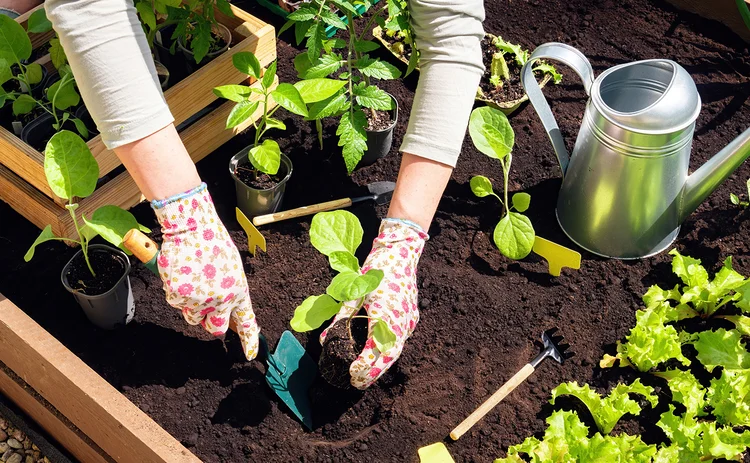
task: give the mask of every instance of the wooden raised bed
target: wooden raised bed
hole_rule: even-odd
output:
[[[746,41],[750,43],[750,31],[743,21],[735,1],[736,0],[666,0],[671,4],[680,9],[694,13],[705,18],[716,20],[724,24]],[[749,5],[750,1],[745,0]]]
[[[177,126],[194,116],[217,99],[212,90],[216,86],[247,81],[247,76],[236,70],[232,63],[232,54],[242,51],[254,52],[264,67],[276,59],[275,28],[233,6],[234,18],[216,12],[217,19],[232,31],[232,43],[230,50],[164,92]],[[47,184],[43,168],[44,156],[7,130],[0,126],[0,199],[8,203],[23,216],[41,229],[50,223],[55,234],[71,237],[75,233],[69,212],[64,208],[62,200],[54,195]],[[225,121],[235,102],[226,102],[180,131],[181,138],[193,160],[197,162],[253,123],[262,113],[262,107],[245,123],[231,130],[225,130]],[[124,171],[98,188],[91,196],[80,201],[79,212],[89,216],[101,205],[112,204],[128,209],[143,200],[141,193],[130,175]],[[99,135],[87,143],[99,165],[101,178],[121,165],[116,155],[105,147]],[[47,43],[54,35],[50,33],[31,35],[32,44],[35,49]],[[39,59],[40,64],[51,67],[48,55]],[[24,25],[33,10],[17,19]],[[254,93],[252,98],[262,98],[260,94]]]

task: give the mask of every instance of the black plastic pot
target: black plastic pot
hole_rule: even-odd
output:
[[[283,175],[282,179],[278,184],[271,188],[262,190],[256,189],[245,184],[235,174],[237,167],[241,167],[246,165],[250,165],[248,154],[250,147],[247,147],[231,158],[229,165],[230,174],[235,183],[237,200],[237,204],[239,208],[248,218],[260,215],[272,213],[277,211],[281,204],[285,190],[285,186],[292,173],[292,161],[285,155],[281,153],[281,164],[279,170],[279,176]]]
[[[13,113],[12,106],[12,101],[8,100],[2,108],[0,108],[0,121],[5,126],[10,129],[18,136],[20,136],[20,131],[22,127],[16,132],[16,127],[13,123],[16,119]],[[31,89],[31,95],[35,98],[39,100],[43,97],[45,88],[49,78],[49,74],[46,68],[42,67],[43,75],[42,80]]]
[[[124,269],[122,276],[113,288],[102,294],[96,295],[87,295],[73,289],[67,279],[70,267],[75,259],[82,255],[82,250],[78,251],[62,270],[61,279],[66,290],[72,293],[87,317],[93,324],[100,328],[110,330],[123,326],[130,322],[134,315],[135,305],[129,278],[130,264],[128,257],[121,251],[110,246],[93,244],[89,246],[89,256],[93,253],[106,253],[114,255],[122,264]]]
[[[196,63],[195,60],[194,53],[183,44],[181,38],[178,39],[177,48],[182,52],[185,57],[187,66],[189,71],[192,72],[200,68],[205,65],[213,59],[225,52],[228,49],[232,39],[231,32],[227,27],[221,24],[218,24],[218,33],[225,42],[225,46],[218,50],[207,54],[200,63]]]
[[[21,132],[21,139],[26,143],[42,153],[46,147],[47,142],[56,132],[53,126],[54,119],[51,114],[44,114],[24,126]],[[72,121],[68,120],[63,125],[63,129],[69,130],[73,132],[77,133],[77,129]]]
[[[390,111],[392,122],[391,126],[383,130],[375,131],[366,130],[367,142],[367,150],[357,166],[362,167],[370,165],[374,163],[379,159],[384,157],[389,153],[392,146],[393,138],[393,133],[398,121],[398,102],[394,96],[389,94],[394,102],[394,108]]]

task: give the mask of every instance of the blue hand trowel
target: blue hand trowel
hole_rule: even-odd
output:
[[[290,331],[284,331],[281,336],[274,352],[270,351],[267,340],[261,333],[259,337],[259,351],[258,360],[266,365],[266,382],[276,395],[280,398],[308,429],[312,429],[312,414],[308,391],[317,375],[317,365]],[[125,236],[123,240],[123,246],[132,252],[150,270],[158,275],[157,259],[159,251],[158,245],[137,229],[132,229]],[[234,326],[230,323],[230,329],[236,331]]]

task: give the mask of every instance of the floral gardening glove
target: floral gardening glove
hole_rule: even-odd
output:
[[[396,344],[386,352],[379,352],[372,337],[372,330],[377,320],[369,319],[368,337],[363,351],[350,366],[351,384],[358,389],[366,389],[388,370],[400,356],[406,340],[410,337],[419,319],[417,300],[416,272],[417,264],[425,243],[429,236],[417,225],[411,222],[394,219],[385,219],[381,224],[379,235],[373,240],[373,247],[361,270],[363,274],[372,269],[381,269],[385,274],[378,288],[366,296],[363,305],[369,316],[378,318],[388,323],[396,337]],[[324,344],[329,328],[339,321],[343,323],[358,311],[357,301],[345,303],[331,325],[320,335],[320,343]]]
[[[165,200],[153,201],[152,206],[162,227],[163,241],[157,263],[168,303],[181,311],[186,321],[192,325],[200,324],[209,332],[217,336],[225,335],[231,320],[240,338],[245,355],[249,361],[257,355],[259,330],[252,308],[247,282],[239,252],[217,214],[205,182],[192,190]]]

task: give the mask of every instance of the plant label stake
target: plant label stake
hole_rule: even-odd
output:
[[[451,431],[450,436],[453,440],[457,440],[470,429],[510,393],[531,375],[542,361],[548,357],[551,357],[559,363],[563,363],[564,360],[574,355],[573,351],[568,351],[569,345],[561,343],[563,336],[553,336],[557,329],[556,327],[542,333],[543,349],[532,361],[528,363],[462,422],[455,428]]]
[[[259,334],[259,351],[258,360],[264,362],[266,366],[266,382],[274,392],[289,408],[308,429],[312,429],[312,411],[308,395],[308,391],[317,375],[317,365],[290,331],[283,331],[274,353],[270,351],[267,340],[263,334]],[[150,270],[158,276],[157,260],[159,252],[159,248],[157,244],[137,229],[131,229],[123,239],[123,246],[132,252]],[[229,329],[236,331],[234,324],[230,323]],[[264,250],[265,244],[260,248]]]
[[[248,236],[248,250],[254,258],[256,254],[256,247],[259,247],[263,252],[267,252],[265,237],[258,230],[238,207],[236,210],[236,217],[239,223]]]
[[[580,268],[581,260],[581,254],[570,249],[540,237],[536,235],[532,251],[544,258],[548,263],[549,272],[552,276],[559,277],[561,273],[561,268],[566,267],[578,270]]]
[[[418,449],[418,454],[420,459],[420,463],[456,463],[448,451],[444,443],[440,442],[441,443],[435,443]]]

